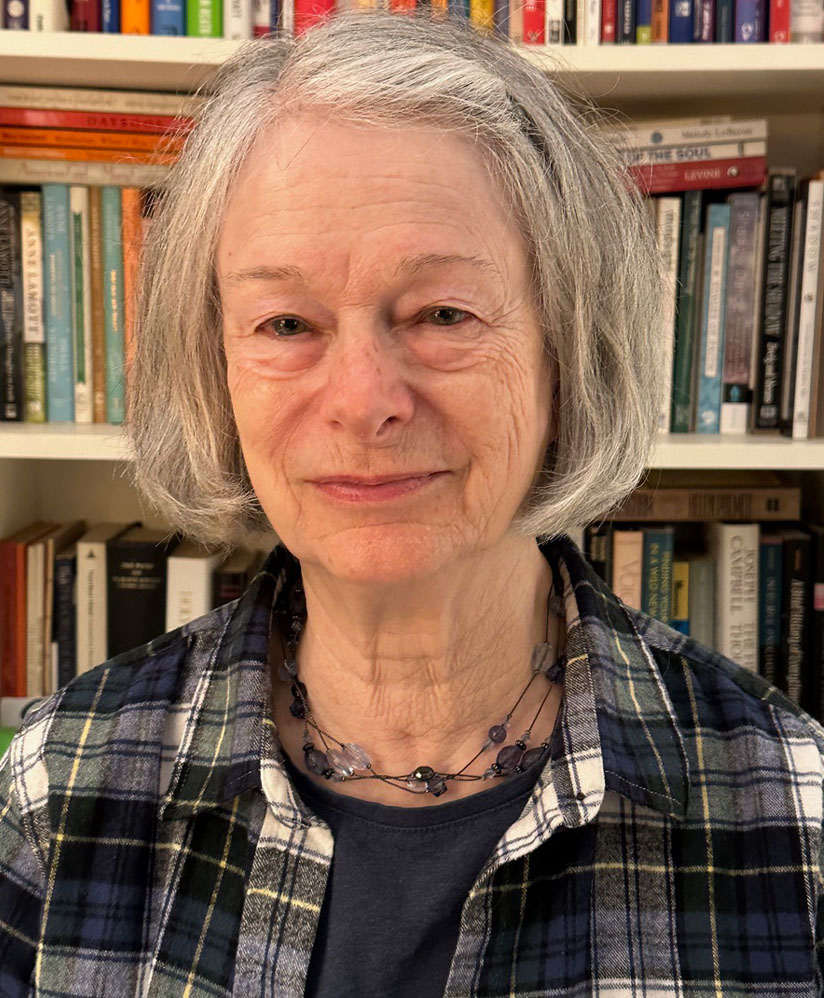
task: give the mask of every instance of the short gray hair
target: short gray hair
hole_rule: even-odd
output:
[[[474,143],[499,183],[530,250],[534,294],[549,359],[558,370],[557,435],[514,524],[520,533],[548,539],[603,516],[633,490],[647,462],[665,384],[660,354],[660,280],[654,238],[644,204],[613,149],[599,136],[594,108],[563,95],[551,78],[508,42],[451,19],[367,9],[339,13],[299,37],[269,37],[248,42],[217,71],[193,131],[160,199],[144,250],[135,331],[136,350],[129,374],[128,429],[134,453],[133,482],[168,524],[207,544],[228,548],[269,527],[246,471],[228,392],[215,256],[223,215],[235,179],[256,141],[286,113],[306,109],[330,112],[335,120],[385,128],[417,122],[450,130]]]

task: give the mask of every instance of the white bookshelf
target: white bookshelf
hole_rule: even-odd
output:
[[[802,173],[824,168],[824,44],[814,45],[716,45],[567,47],[551,49],[524,46],[524,54],[555,76],[569,91],[590,97],[628,117],[647,116],[667,117],[716,113],[765,115],[769,118],[771,164],[794,164]],[[0,535],[36,517],[77,516],[105,519],[144,515],[127,483],[129,456],[121,429],[105,426],[0,424]],[[0,83],[159,90],[186,94],[207,82],[214,70],[243,43],[224,40],[83,33],[36,33],[0,30]],[[650,460],[654,468],[760,468],[786,471],[803,483],[809,506],[824,518],[824,440],[792,441],[781,438],[750,436],[721,438],[696,435],[659,437]]]

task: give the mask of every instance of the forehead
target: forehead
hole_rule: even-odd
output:
[[[482,256],[495,261],[502,275],[523,264],[526,249],[501,191],[477,148],[461,136],[434,127],[384,128],[358,126],[306,116],[288,118],[263,133],[236,180],[225,211],[218,248],[220,274],[259,262],[286,264],[318,258],[328,264],[330,256],[355,254],[367,261],[389,263],[389,257],[407,256],[409,252]]]

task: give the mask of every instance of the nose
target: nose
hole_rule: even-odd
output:
[[[414,411],[414,400],[400,346],[390,332],[378,323],[372,325],[362,319],[339,325],[333,345],[326,355],[329,374],[324,390],[323,406],[326,419],[336,429],[347,431],[363,442],[374,441],[389,442],[397,429],[409,422]]]

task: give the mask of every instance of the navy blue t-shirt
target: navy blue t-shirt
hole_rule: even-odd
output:
[[[551,750],[548,746],[542,759],[520,774],[494,780],[489,788],[456,801],[425,807],[392,806],[344,796],[311,780],[286,759],[288,773],[305,804],[328,824],[334,837],[334,854],[310,964],[305,995],[318,998],[442,998],[457,943],[461,911],[469,891],[500,838],[521,813]]]

